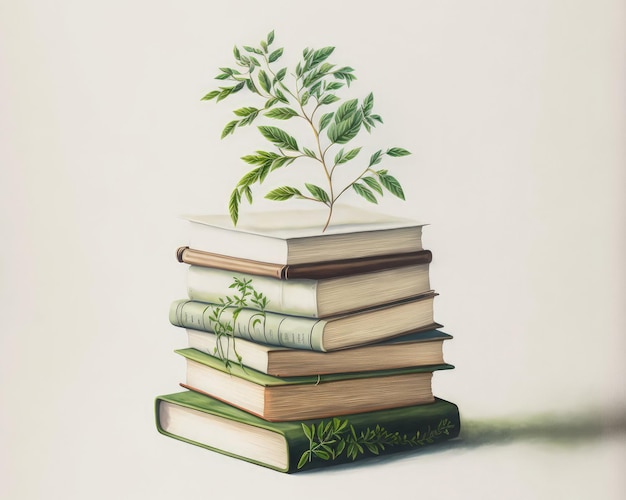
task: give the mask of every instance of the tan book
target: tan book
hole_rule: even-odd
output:
[[[193,349],[183,349],[175,351],[187,359],[186,381],[181,386],[208,395],[270,421],[291,421],[330,417],[435,402],[431,384],[433,371],[454,368],[448,364],[392,370],[306,377],[275,377],[236,365],[226,368],[221,360]]]
[[[442,364],[444,363],[443,342],[453,337],[438,330],[431,330],[423,332],[416,332],[382,342],[324,353],[308,350],[287,348],[258,343],[240,338],[234,339],[228,336],[218,337],[213,333],[187,329],[188,347],[213,355],[216,351],[219,342],[219,351],[235,363],[239,363],[237,355],[241,356],[241,361],[244,365],[260,372],[279,377],[312,376],[336,373],[347,373],[384,370]]]

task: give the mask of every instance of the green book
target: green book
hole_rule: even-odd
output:
[[[184,387],[213,397],[270,421],[295,421],[344,415],[419,404],[428,404],[434,401],[431,384],[433,371],[454,368],[446,363],[435,365],[401,368],[397,369],[312,376],[278,377],[266,374],[248,367],[232,364],[227,368],[222,360],[192,348],[174,351],[187,359],[186,381]]]
[[[350,462],[374,456],[418,449],[454,438],[460,432],[460,418],[458,408],[455,404],[436,398],[434,403],[324,419],[293,422],[269,422],[246,412],[204,395],[189,391],[156,397],[156,427],[160,433],[222,454],[287,473]]]

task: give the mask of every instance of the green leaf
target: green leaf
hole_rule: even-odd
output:
[[[302,429],[306,437],[310,440],[312,439],[312,435],[310,429],[303,423],[301,423]]]
[[[329,127],[327,133],[329,139],[332,143],[345,144],[354,138],[359,132],[362,122],[360,113],[354,113],[348,118],[338,123],[332,123]],[[335,121],[337,116],[335,115]]]
[[[331,104],[340,100],[340,98],[335,95],[331,94],[327,94],[320,100],[320,104],[327,105]]]
[[[344,85],[343,83],[339,82],[331,82],[327,84],[326,89],[327,90],[337,90],[343,87]]]
[[[229,78],[230,76],[230,75],[226,73],[222,73],[215,76],[215,79],[220,80],[225,80]]]
[[[306,450],[302,455],[299,460],[297,467],[299,469],[303,467],[310,459],[311,454],[310,450]]]
[[[364,114],[369,115],[373,107],[374,98],[373,97],[373,93],[371,93],[364,99],[363,104],[363,110]]]
[[[377,200],[375,196],[370,189],[363,185],[362,184],[354,183],[352,186],[355,191],[369,202],[377,204]]]
[[[376,164],[380,163],[382,155],[382,150],[380,150],[376,152],[370,157],[369,167],[370,167]]]
[[[264,70],[260,70],[258,75],[259,81],[260,84],[263,89],[264,90],[269,93],[271,88],[271,82],[267,74]]]
[[[264,52],[267,53],[268,51],[268,46],[264,39],[260,43],[261,46]]]
[[[357,109],[358,101],[357,99],[351,99],[341,104],[337,110],[335,114],[335,118],[334,120],[336,124],[346,119],[353,114],[354,114]]]
[[[325,47],[316,51],[312,53],[310,60],[310,64],[309,69],[314,67],[328,58],[333,52],[336,47]]]
[[[349,67],[344,67],[333,72],[333,75],[335,78],[345,80],[347,85],[350,86],[351,81],[355,80],[357,78],[351,73],[354,71],[353,68]]]
[[[264,54],[263,53],[262,50],[248,46],[244,46],[243,49],[250,53],[254,53],[260,55]]]
[[[271,164],[271,169],[272,171],[283,166],[285,166],[291,164],[294,160],[295,162],[296,157],[284,156],[278,156]]]
[[[323,460],[329,460],[330,458],[330,454],[327,452],[323,450],[317,450],[314,452],[317,457]]]
[[[361,149],[361,147],[359,147],[349,151],[344,155],[342,163],[344,163],[350,160],[351,160],[357,156]]]
[[[238,116],[245,117],[249,115],[258,111],[258,109],[253,107],[244,107],[238,109],[234,111],[234,114]]]
[[[392,157],[399,157],[406,156],[411,154],[408,150],[398,147],[392,147],[386,151],[386,154]]]
[[[315,152],[305,147],[303,147],[302,150],[305,155],[312,158],[317,159],[317,156]]]
[[[303,196],[298,189],[293,187],[284,186],[275,189],[267,193],[265,196],[266,199],[277,201],[284,201],[289,199],[295,196]]]
[[[336,451],[336,456],[338,456],[342,453],[346,446],[346,442],[344,441],[339,441]]]
[[[239,126],[243,126],[251,124],[257,117],[259,112],[259,110],[255,110],[255,111],[251,113],[242,120],[239,124]]]
[[[377,192],[381,195],[383,195],[383,190],[380,184],[375,178],[371,177],[365,177],[361,179],[361,180],[365,182],[368,186]]]
[[[281,48],[274,51],[270,54],[268,59],[270,63],[272,63],[279,59],[283,54],[283,48]]]
[[[386,174],[380,174],[379,177],[381,184],[389,191],[400,199],[405,200],[405,197],[401,186],[399,182],[393,176]]]
[[[206,94],[205,96],[200,99],[203,100],[210,100],[216,97],[221,93],[217,89]]]
[[[250,205],[251,203],[252,205],[253,201],[251,187],[247,186],[244,188],[244,193]]]
[[[318,186],[309,183],[305,183],[305,185],[308,190],[314,198],[324,203],[328,203],[330,200],[328,195],[325,190]]]
[[[264,137],[275,144],[277,147],[295,151],[298,151],[298,147],[296,139],[277,127],[269,126],[259,126],[258,128]]]
[[[236,60],[241,60],[241,56],[240,51],[237,46],[234,46],[233,49],[233,54]]]
[[[239,205],[241,198],[241,194],[236,188],[231,194],[229,201],[229,211],[232,222],[236,226],[238,219],[239,209]]]
[[[275,89],[275,93],[278,100],[283,103],[288,104],[289,104],[289,101],[279,89]]]
[[[267,45],[271,45],[273,43],[274,39],[274,30],[272,30],[267,36],[266,41],[267,39]]]
[[[329,124],[333,117],[334,116],[334,112],[330,112],[321,116],[319,124],[319,130],[320,132]]]
[[[290,108],[286,107],[282,107],[280,108],[275,108],[266,113],[265,112],[265,116],[276,119],[285,120],[289,119],[295,116],[298,116],[298,113],[294,110]]]
[[[235,129],[239,122],[238,120],[233,120],[226,125],[223,130],[221,136],[222,139],[228,135],[233,133]]]
[[[276,78],[278,81],[282,81],[284,78],[286,74],[287,70],[287,68],[283,68],[276,73]]]

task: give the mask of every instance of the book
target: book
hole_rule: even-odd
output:
[[[423,223],[412,220],[345,206],[338,208],[330,226],[322,233],[327,212],[320,210],[299,210],[258,212],[249,214],[234,227],[228,215],[189,215],[184,217],[191,223],[188,247],[198,250],[256,261],[287,265],[324,262],[419,251],[423,249],[421,239]]]
[[[223,360],[191,348],[175,350],[187,360],[186,381],[181,384],[185,388],[211,396],[269,421],[290,421],[323,418],[412,405],[432,403],[434,399],[431,384],[433,371],[451,369],[453,365],[445,364],[387,370],[299,377],[277,377],[262,373],[251,368],[232,363],[227,367]]]
[[[434,322],[433,302],[436,293],[430,292],[419,297],[353,313],[321,319],[267,312],[263,314],[258,309],[238,309],[238,315],[233,319],[234,308],[228,308],[221,314],[221,322],[231,325],[235,336],[262,343],[279,346],[320,351],[329,351],[377,342],[416,331],[434,329],[442,326]],[[174,326],[214,332],[216,325],[212,318],[217,304],[182,299],[173,302],[170,307],[169,320]]]
[[[239,258],[192,249],[187,246],[180,246],[176,252],[176,257],[179,262],[198,266],[222,269],[238,272],[287,280],[292,279],[325,279],[412,265],[429,264],[432,260],[432,252],[428,250],[422,250],[414,252],[399,253],[370,257],[356,258],[291,265],[284,265]]]
[[[267,374],[282,377],[305,376],[352,372],[385,370],[415,366],[444,364],[443,343],[453,336],[438,330],[431,330],[423,332],[409,334],[379,343],[324,353],[315,351],[285,348],[258,343],[239,338],[235,342],[228,336],[220,337],[219,342],[221,347],[220,352],[225,353],[231,361],[238,362],[237,354],[241,356],[244,365]],[[210,354],[214,353],[218,343],[218,337],[213,333],[187,329],[188,347]]]
[[[219,453],[278,471],[290,473],[367,459],[380,455],[402,452],[406,455],[433,444],[440,443],[458,436],[461,425],[458,407],[453,403],[440,399],[430,404],[357,414],[342,418],[288,422],[269,422],[212,398],[193,392],[186,391],[173,394],[158,396],[155,401],[155,413],[156,427],[161,434]],[[319,445],[322,439],[330,436],[334,441],[323,448]]]
[[[308,279],[283,280],[262,276],[232,272],[228,270],[191,265],[187,271],[187,292],[190,299],[203,302],[217,303],[223,298],[232,294],[231,286],[235,278],[250,281],[255,291],[264,295],[268,301],[265,310],[292,315],[316,318],[325,318],[369,308],[417,296],[430,291],[429,264],[421,264],[346,276],[316,280]]]

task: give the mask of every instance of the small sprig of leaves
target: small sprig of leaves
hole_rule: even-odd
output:
[[[399,446],[418,447],[433,443],[442,435],[448,435],[455,425],[448,419],[442,419],[434,430],[430,426],[424,430],[417,430],[414,435],[401,434],[397,432],[390,432],[378,425],[372,429],[368,428],[358,434],[348,419],[342,420],[336,417],[329,421],[311,425],[301,424],[303,432],[309,441],[309,448],[301,456],[297,466],[299,470],[315,458],[326,461],[338,459],[345,451],[347,458],[354,460],[360,455],[364,455],[368,452],[374,455],[378,455],[388,447]]]
[[[381,116],[373,112],[374,98],[371,92],[362,101],[351,99],[338,104],[334,110],[325,107],[341,102],[336,92],[356,79],[353,68],[331,64],[326,61],[334,51],[334,47],[325,47],[316,50],[305,48],[294,72],[288,74],[288,68],[275,66],[283,54],[283,48],[271,49],[275,36],[273,30],[257,47],[245,46],[241,49],[235,46],[233,50],[236,68],[222,67],[216,79],[233,83],[207,93],[202,99],[220,101],[243,90],[262,98],[262,105],[242,107],[234,110],[235,119],[227,123],[222,132],[222,138],[232,135],[238,128],[250,125],[261,116],[282,121],[298,118],[306,121],[311,131],[307,144],[277,126],[258,125],[259,132],[275,147],[276,151],[259,150],[241,158],[249,165],[254,167],[239,180],[229,198],[229,212],[234,225],[238,221],[240,204],[245,199],[252,205],[253,199],[252,187],[263,182],[272,171],[291,165],[296,159],[307,158],[315,162],[321,167],[325,187],[305,181],[304,189],[292,186],[281,186],[266,193],[265,198],[281,202],[293,198],[320,203],[328,207],[328,217],[323,230],[327,228],[333,213],[333,208],[338,199],[350,189],[369,202],[378,204],[378,197],[386,191],[403,200],[405,196],[399,181],[385,169],[375,168],[385,157],[401,157],[411,154],[408,150],[398,147],[380,149],[371,155],[367,165],[358,169],[351,182],[340,188],[335,185],[336,168],[353,160],[360,154],[361,147],[343,147],[356,138],[363,127],[368,133],[378,124],[383,122]]]
[[[230,348],[238,362],[239,366],[243,367],[243,359],[236,349],[236,338],[234,334],[235,323],[241,311],[245,308],[258,310],[258,313],[253,316],[252,325],[254,327],[265,322],[265,310],[269,301],[263,293],[256,291],[252,285],[252,279],[233,277],[233,282],[228,288],[236,289],[238,293],[231,296],[219,297],[219,303],[211,308],[209,318],[211,325],[216,336],[216,346],[213,351],[213,355],[222,361],[227,369],[232,366]],[[229,322],[223,319],[224,311],[232,309]]]

